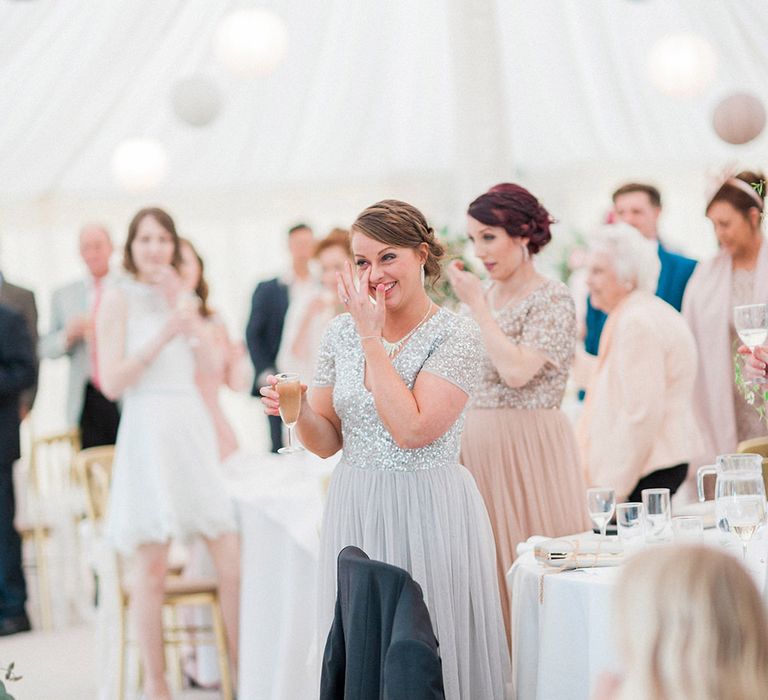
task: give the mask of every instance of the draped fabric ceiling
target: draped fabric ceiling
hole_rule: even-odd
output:
[[[108,223],[119,247],[131,216],[139,206],[156,202],[168,208],[205,255],[215,303],[239,336],[255,281],[285,266],[284,230],[298,219],[308,219],[321,234],[332,225],[348,225],[359,210],[376,199],[397,195],[423,208],[435,225],[461,232],[467,202],[497,180],[516,180],[531,188],[562,222],[563,231],[585,230],[600,220],[614,187],[627,179],[646,178],[661,185],[665,198],[664,231],[671,244],[700,256],[715,248],[703,211],[708,177],[729,164],[766,168],[767,135],[738,148],[721,142],[710,127],[712,109],[723,96],[737,89],[768,98],[768,2],[761,0],[327,0],[264,0],[258,3],[283,18],[288,34],[287,55],[272,75],[249,79],[237,78],[216,62],[211,43],[219,21],[232,10],[253,5],[245,0],[0,0],[0,268],[8,278],[36,289],[44,331],[51,289],[81,273],[75,244],[78,225],[93,218]],[[647,78],[647,54],[658,38],[680,32],[699,34],[711,44],[717,59],[714,81],[697,97],[681,99],[660,93]],[[159,186],[144,192],[125,192],[113,177],[110,164],[117,145],[133,137],[155,138],[168,152],[167,175]],[[169,100],[176,81],[199,72],[217,82],[224,101],[218,120],[196,129],[177,120]],[[62,399],[43,391],[38,402],[55,424]]]

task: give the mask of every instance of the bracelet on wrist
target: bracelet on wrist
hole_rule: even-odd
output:
[[[378,335],[371,335],[367,336],[361,336],[360,339],[361,341],[366,340],[373,339],[381,341],[382,340],[382,336]]]

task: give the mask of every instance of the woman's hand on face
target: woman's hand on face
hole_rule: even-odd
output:
[[[279,416],[279,394],[275,387],[278,383],[277,377],[273,375],[267,375],[267,385],[260,388],[259,391],[265,414],[275,416]],[[307,408],[307,397],[308,385],[301,383],[302,401],[302,412]]]
[[[768,376],[766,370],[768,366],[768,347],[764,346],[757,346],[752,351],[746,346],[742,345],[737,351],[741,354],[744,360],[744,368],[743,373],[745,378],[751,380],[760,379],[764,379]]]
[[[337,290],[341,301],[354,319],[360,337],[382,336],[386,313],[384,284],[378,285],[376,289],[376,303],[374,307],[369,297],[370,267],[364,271],[359,280],[359,290],[354,286],[353,275],[357,271],[353,271],[351,263],[346,262],[344,271],[337,274]]]
[[[182,290],[182,282],[177,270],[172,265],[164,265],[156,273],[154,282],[158,285],[170,306],[175,307],[179,295]]]
[[[463,263],[459,260],[454,260],[449,265],[447,269],[447,275],[454,291],[459,300],[465,304],[473,311],[486,304],[482,283],[477,276],[464,270]]]

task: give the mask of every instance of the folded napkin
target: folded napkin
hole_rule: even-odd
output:
[[[622,545],[615,540],[599,538],[592,538],[588,536],[573,536],[575,537],[549,539],[534,546],[534,555],[537,562],[545,566],[552,567],[562,570],[591,567],[616,566],[622,563],[624,554]]]

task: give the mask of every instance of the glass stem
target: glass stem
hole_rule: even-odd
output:
[[[289,426],[287,426],[287,443],[288,450],[292,450],[293,449],[292,440],[292,428]]]
[[[603,539],[607,537],[607,527],[608,523],[606,520],[601,526],[601,535]]]
[[[744,541],[746,542],[742,542],[743,557],[743,561],[746,561],[747,556],[748,542]]]

